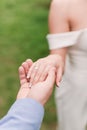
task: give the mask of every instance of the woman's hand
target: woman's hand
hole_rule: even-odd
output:
[[[34,64],[30,67],[27,77],[30,83],[30,85],[32,85],[36,84],[36,83],[41,81],[41,82],[45,80],[47,76],[50,69],[54,67],[56,68],[56,83],[58,87],[59,85],[59,83],[61,80],[64,69],[64,63],[61,56],[57,54],[53,54],[51,55],[50,55],[44,58],[42,58],[33,63]]]

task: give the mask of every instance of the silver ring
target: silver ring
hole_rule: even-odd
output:
[[[35,66],[34,69],[37,70],[38,68],[38,66]]]

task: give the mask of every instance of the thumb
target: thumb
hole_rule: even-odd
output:
[[[27,82],[26,77],[25,71],[23,67],[21,66],[20,65],[18,72],[19,70],[19,77],[21,86],[22,85]]]
[[[48,86],[53,87],[53,86],[55,82],[55,75],[56,69],[53,67],[49,70],[48,75],[45,81],[45,82]]]

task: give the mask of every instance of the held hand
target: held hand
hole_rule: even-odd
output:
[[[50,96],[51,96],[55,81],[55,69],[53,66],[49,71],[47,76],[45,80],[46,81],[36,83],[33,87],[32,85],[30,92],[29,90],[29,93],[27,97],[32,98],[36,100],[42,104],[42,105],[46,105],[45,104],[48,100]]]
[[[32,98],[36,100],[42,104],[43,105],[47,102],[52,92],[54,86],[55,80],[55,69],[53,66],[51,69],[48,73],[47,77],[46,77],[45,81],[41,82],[39,82],[36,84],[32,86],[31,85],[31,89],[29,86],[29,82],[26,77],[27,72],[32,64],[32,61],[30,60],[28,60],[24,62],[19,68],[19,72],[20,82],[21,86],[17,96],[17,99],[26,98]]]
[[[64,63],[60,55],[54,54],[56,55],[50,55],[44,58],[42,58],[33,63],[33,64],[29,70],[27,77],[29,79],[31,84],[33,85],[40,81],[44,81],[46,78],[49,71],[52,67],[55,67],[56,69],[56,83],[58,87],[59,85],[59,83],[61,80],[64,69]]]

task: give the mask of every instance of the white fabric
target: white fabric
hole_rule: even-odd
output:
[[[68,33],[57,34],[52,36],[52,34],[47,36],[50,48],[51,49],[57,49],[57,48],[69,46],[69,49],[66,61],[65,70],[65,72],[59,88],[56,88],[56,94],[55,99],[56,97],[57,112],[58,116],[59,126],[58,130],[87,130],[87,91],[87,29],[83,29],[83,30],[76,31]],[[52,38],[52,42],[51,40]]]
[[[82,30],[80,31],[76,31],[68,32],[57,34],[48,34],[46,38],[47,38],[50,51],[52,49],[57,49],[58,48],[70,46],[75,44],[80,36],[83,32]]]

